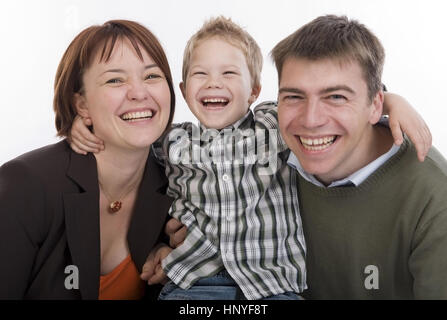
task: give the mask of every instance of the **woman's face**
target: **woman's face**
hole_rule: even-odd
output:
[[[108,147],[112,146],[127,149],[137,149],[146,148],[159,138],[167,126],[170,113],[170,104],[171,98],[168,83],[164,74],[151,57],[140,47],[143,59],[139,58],[132,45],[127,39],[117,41],[110,58],[107,62],[99,62],[99,52],[92,64],[83,74],[83,89],[82,94],[75,94],[75,104],[80,115],[84,117],[91,117],[95,134],[105,142]]]

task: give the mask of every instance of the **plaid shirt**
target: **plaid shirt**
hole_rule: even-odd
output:
[[[160,144],[154,146],[158,157],[164,160],[169,181],[168,194],[175,199],[170,210],[170,215],[178,219],[188,227],[188,233],[183,244],[171,252],[161,263],[168,277],[181,288],[187,289],[200,278],[212,276],[224,268],[238,284],[247,299],[258,299],[286,292],[301,292],[306,289],[305,244],[299,210],[296,175],[287,164],[289,151],[279,134],[276,105],[270,102],[257,106],[253,114],[250,110],[246,116],[227,128],[220,130],[208,129],[187,123],[175,126]]]

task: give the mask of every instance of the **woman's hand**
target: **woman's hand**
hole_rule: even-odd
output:
[[[141,279],[146,281],[150,285],[159,283],[164,284],[168,281],[168,279],[165,273],[162,268],[161,263],[164,258],[168,256],[173,249],[165,244],[159,244],[153,248],[148,257],[144,265],[143,266],[141,276],[140,274]]]
[[[389,115],[389,125],[396,145],[402,144],[403,140],[403,132],[405,132],[414,145],[417,151],[419,161],[423,162],[432,144],[432,135],[426,123],[415,109],[402,97],[396,94],[386,92],[384,102],[384,113]]]
[[[86,155],[88,151],[95,153],[105,149],[103,141],[98,138],[92,133],[90,131],[87,127],[92,125],[92,122],[90,118],[82,118],[78,115],[74,119],[72,126],[69,139],[70,145],[73,150],[77,153]]]

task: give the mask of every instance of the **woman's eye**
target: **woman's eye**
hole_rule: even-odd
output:
[[[117,78],[112,78],[114,79],[107,80],[106,83],[115,84],[122,83],[122,80]]]
[[[161,75],[157,74],[150,74],[146,76],[146,79],[157,79],[161,78]]]

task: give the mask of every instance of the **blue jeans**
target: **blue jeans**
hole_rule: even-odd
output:
[[[161,291],[159,296],[159,300],[246,300],[245,296],[234,280],[229,276],[228,272],[224,270],[213,276],[207,278],[203,278],[199,280],[190,288],[186,290],[180,288],[171,281],[166,284]],[[304,298],[293,292],[286,292],[286,293],[275,295],[261,299],[264,300],[301,300]]]

